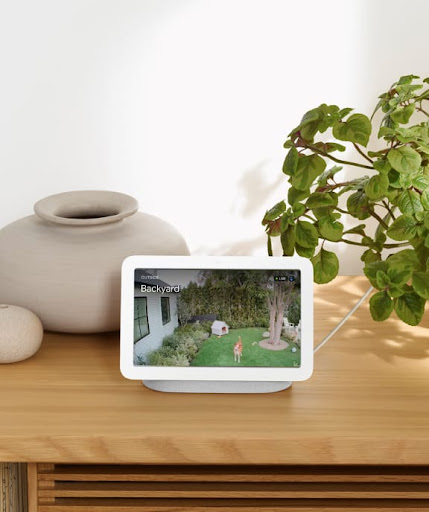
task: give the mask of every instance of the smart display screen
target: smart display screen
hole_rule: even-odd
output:
[[[301,270],[209,269],[135,269],[134,285],[134,366],[207,367],[262,367],[299,368],[301,363]]]

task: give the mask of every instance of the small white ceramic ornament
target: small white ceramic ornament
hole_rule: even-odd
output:
[[[32,356],[39,350],[43,337],[43,327],[41,322],[37,316],[27,309],[17,306],[12,305],[0,304],[0,363],[11,363],[21,361]]]

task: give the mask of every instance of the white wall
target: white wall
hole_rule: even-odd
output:
[[[170,221],[184,234],[193,254],[265,254],[265,236],[260,221],[265,210],[284,197],[286,180],[281,173],[284,138],[306,110],[323,102],[352,106],[370,113],[376,98],[399,74],[412,73],[428,76],[426,22],[429,6],[424,0],[408,0],[406,7],[398,0],[308,0],[304,3],[290,0],[44,0],[0,0],[0,227],[31,212],[35,200],[56,192],[78,189],[110,189],[132,194],[140,201],[141,209]],[[347,249],[342,258],[342,272],[359,272],[359,258]]]
[[[145,359],[151,352],[158,349],[162,346],[162,342],[165,337],[173,333],[174,329],[179,326],[177,314],[177,296],[173,294],[168,294],[162,295],[170,298],[170,321],[165,324],[162,323],[161,296],[158,294],[142,293],[136,290],[135,297],[147,297],[147,308],[149,328],[149,333],[134,344],[134,356],[138,356]]]

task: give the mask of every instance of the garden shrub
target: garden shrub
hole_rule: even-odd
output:
[[[189,366],[190,362],[196,355],[203,341],[208,338],[207,330],[200,324],[186,324],[186,325],[175,329],[173,333],[165,337],[160,348],[150,353],[147,358],[149,365],[158,366]]]
[[[210,336],[212,332],[211,330],[212,324],[212,322],[210,321],[204,321],[199,324],[200,326],[204,331],[206,333]]]

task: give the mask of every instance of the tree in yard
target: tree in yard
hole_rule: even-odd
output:
[[[300,321],[301,317],[299,294],[298,290],[295,290],[293,294],[294,296],[290,305],[287,311],[287,317],[289,322],[297,326]]]
[[[189,304],[179,295],[177,299],[177,310],[178,320],[180,325],[183,326],[191,319],[192,315],[192,313]]]
[[[285,309],[289,307],[294,297],[294,292],[297,286],[297,276],[292,280],[274,280],[272,284],[272,289],[267,298],[270,319],[269,328],[270,336],[269,343],[275,345],[280,345],[280,338],[283,326],[283,320]]]

